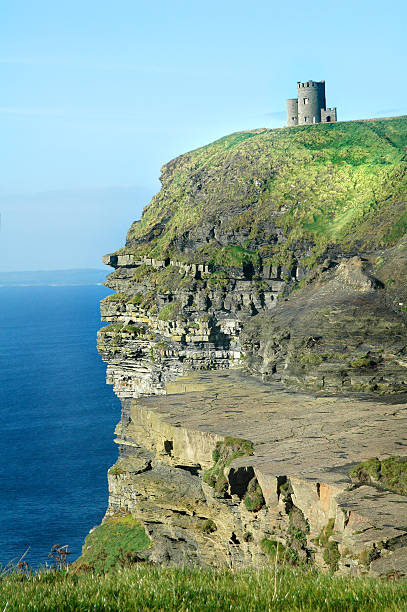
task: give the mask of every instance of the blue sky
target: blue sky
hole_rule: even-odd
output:
[[[89,0],[62,2],[46,0],[3,0],[0,10],[0,66],[2,89],[0,120],[2,135],[0,189],[1,232],[0,239],[0,270],[47,269],[100,266],[101,255],[123,245],[127,229],[159,186],[158,179],[161,165],[173,157],[235,131],[259,127],[279,127],[284,124],[285,97],[295,97],[297,80],[326,79],[328,106],[337,106],[340,120],[407,114],[406,43],[407,4],[397,0],[388,5],[373,0],[345,1],[339,4],[315,1],[311,9],[306,2],[245,1],[123,0]]]

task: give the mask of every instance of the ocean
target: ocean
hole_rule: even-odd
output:
[[[0,287],[0,409],[1,439],[0,474],[0,562],[3,566],[29,549],[26,559],[33,568],[50,561],[47,555],[54,544],[69,545],[71,562],[79,556],[84,539],[90,529],[101,521],[107,506],[107,470],[117,458],[117,450],[113,441],[114,428],[120,417],[120,404],[111,387],[105,384],[105,365],[96,351],[96,333],[100,326],[99,301],[110,292],[102,286],[78,286]]]

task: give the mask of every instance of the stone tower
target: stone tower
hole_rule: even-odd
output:
[[[290,126],[333,122],[337,121],[337,115],[336,108],[326,108],[325,81],[310,81],[302,83],[297,83],[297,99],[287,99],[287,125]]]

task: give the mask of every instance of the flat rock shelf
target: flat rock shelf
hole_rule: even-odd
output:
[[[122,456],[109,475],[110,496],[108,516],[124,508],[144,524],[154,544],[144,555],[152,561],[173,563],[194,562],[200,564],[244,566],[254,561],[259,565],[270,563],[270,553],[281,547],[281,554],[296,561],[309,562],[344,573],[385,573],[407,570],[407,501],[405,496],[367,484],[352,483],[349,473],[356,465],[372,457],[407,457],[407,404],[402,396],[390,400],[362,397],[318,396],[286,391],[275,385],[265,384],[237,369],[227,371],[195,372],[167,384],[167,395],[133,399],[123,403],[123,417],[115,432]],[[261,502],[254,506],[247,503],[254,484],[260,488]],[[206,476],[214,471],[214,463],[224,480],[221,488]],[[238,451],[223,462],[219,457],[225,444]],[[241,441],[249,441],[251,452],[243,453]]]

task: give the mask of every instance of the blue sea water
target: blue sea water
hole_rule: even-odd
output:
[[[0,563],[4,565],[30,548],[26,560],[35,567],[46,562],[52,544],[69,545],[71,561],[79,556],[84,539],[90,529],[100,522],[107,505],[107,469],[117,458],[117,451],[113,442],[114,427],[120,417],[120,405],[111,388],[105,384],[105,366],[96,350],[96,332],[100,326],[99,301],[109,293],[105,287],[95,286],[0,287],[0,449]]]

